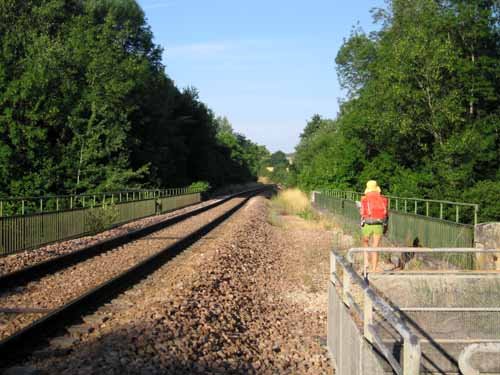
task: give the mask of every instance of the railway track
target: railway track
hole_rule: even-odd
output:
[[[259,189],[228,197],[209,206],[167,220],[111,240],[71,254],[74,258],[67,255],[36,265],[32,274],[23,269],[16,275],[5,275],[0,280],[5,279],[7,287],[2,283],[0,293],[0,314],[4,323],[0,327],[0,363],[21,358],[48,339],[60,333],[63,328],[73,323],[86,314],[94,312],[118,295],[126,290],[212,230],[244,205],[247,200],[264,189]]]

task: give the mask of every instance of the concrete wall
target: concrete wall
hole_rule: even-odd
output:
[[[494,223],[483,223],[475,226],[475,231],[474,240],[476,248],[495,249],[500,249],[500,223],[496,222]],[[476,257],[477,263],[479,268],[485,270],[500,270],[500,251],[496,255],[490,254],[477,254]]]

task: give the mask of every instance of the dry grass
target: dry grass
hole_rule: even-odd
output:
[[[279,192],[277,196],[272,199],[273,206],[282,214],[289,215],[306,215],[313,211],[312,210],[311,204],[306,194],[298,189],[288,189]]]
[[[283,228],[285,226],[281,217],[276,211],[271,209],[270,211],[269,209],[268,217],[267,219],[268,223],[274,226]]]
[[[275,226],[291,229],[311,229],[332,230],[340,228],[338,224],[331,215],[327,215],[321,214],[314,210],[309,199],[305,193],[298,189],[287,189],[278,193],[271,201],[271,206],[269,211],[268,222]],[[287,220],[283,220],[283,216],[287,216]]]

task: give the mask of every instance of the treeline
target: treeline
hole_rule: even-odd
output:
[[[168,76],[161,62],[162,49],[153,43],[153,35],[136,0],[1,0],[0,8],[0,194],[13,196],[75,193],[143,187],[157,188],[187,185],[194,181],[208,181],[213,187],[256,180],[259,160],[267,154],[267,150],[222,125],[224,119],[216,119],[214,114],[198,97],[197,91],[192,88],[180,90]]]
[[[391,0],[386,8],[374,11],[375,20],[381,23],[380,31],[368,34],[356,29],[345,41],[336,58],[340,83],[347,93],[336,119],[325,119],[315,115],[307,125],[296,149],[296,157],[291,181],[307,189],[321,187],[363,190],[365,182],[370,179],[376,179],[385,191],[396,195],[455,200],[480,203],[481,220],[500,220],[500,8],[496,0]]]
[[[263,159],[261,168],[259,174],[259,176],[263,177],[269,181],[282,185],[287,185],[290,173],[290,163],[285,153],[281,151],[276,151],[267,157]]]

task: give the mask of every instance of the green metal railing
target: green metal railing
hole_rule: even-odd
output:
[[[473,247],[474,235],[474,226],[477,222],[479,206],[475,204],[457,202],[388,196],[390,212],[387,237],[393,242],[409,246],[442,247]],[[335,214],[343,216],[346,220],[346,226],[353,230],[360,222],[359,210],[355,202],[360,200],[363,194],[351,191],[328,190],[315,193],[314,201],[318,207],[326,209]]]
[[[0,256],[14,253],[39,247],[54,242],[82,236],[113,227],[131,221],[181,208],[201,201],[201,190],[185,188],[175,189],[130,191],[84,195],[75,195],[31,198],[11,198],[0,200],[0,205],[3,210],[0,219]],[[32,204],[38,202],[37,208]]]
[[[0,217],[31,214],[38,213],[57,212],[82,208],[89,208],[101,206],[108,204],[113,204],[159,198],[183,195],[190,193],[200,193],[204,191],[187,187],[182,188],[161,189],[149,190],[132,190],[112,192],[107,192],[91,194],[65,195],[34,197],[12,197],[0,198]]]

